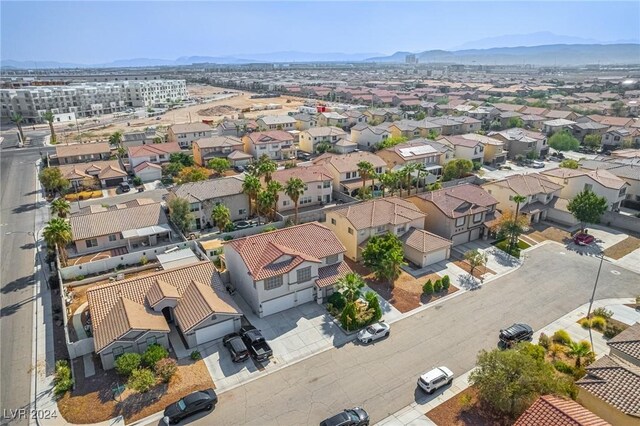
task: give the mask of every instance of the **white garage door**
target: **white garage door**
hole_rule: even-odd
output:
[[[262,303],[262,317],[276,313],[290,308],[296,305],[295,299],[295,295],[296,294],[292,293],[285,296],[275,299],[270,300]]]
[[[480,236],[480,229],[482,228],[477,228],[471,231],[471,236],[470,241],[473,241],[479,238]]]
[[[429,253],[426,258],[426,261],[424,266],[431,265],[431,264],[446,260],[447,258],[447,249],[445,248],[446,249],[439,250],[435,252]]]
[[[307,289],[299,291],[296,293],[297,299],[297,305],[299,305],[310,302],[314,300],[313,287]]]
[[[452,241],[454,246],[456,245],[463,244],[469,241],[469,232],[464,232],[464,233],[456,235],[452,237]]]
[[[205,328],[196,330],[195,334],[197,344],[201,344],[224,337],[227,334],[231,333],[235,331],[234,327],[234,323],[233,319],[229,319],[220,323],[215,324]]]

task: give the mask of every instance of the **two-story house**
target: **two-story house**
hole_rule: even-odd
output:
[[[299,131],[303,131],[316,126],[317,124],[317,118],[315,114],[303,113],[293,115],[293,118],[296,120],[295,129]]]
[[[559,118],[557,119],[550,120],[543,122],[543,132],[548,135],[551,135],[558,132],[566,130],[570,132],[572,128],[577,122],[565,119]]]
[[[366,123],[359,123],[351,128],[351,141],[357,144],[360,149],[369,150],[391,136],[391,134],[387,127],[383,126],[372,126]]]
[[[50,160],[51,164],[57,164],[61,165],[103,160],[109,160],[111,153],[109,143],[98,142],[100,143],[83,143],[67,145],[56,145],[55,149],[56,153],[50,156]]]
[[[289,131],[290,130],[295,130],[296,126],[296,119],[288,115],[269,115],[257,119],[256,123],[260,131],[277,130]]]
[[[568,200],[572,199],[581,192],[586,189],[590,190],[597,195],[605,198],[608,202],[608,206],[607,210],[615,211],[619,209],[621,203],[626,197],[626,192],[629,184],[609,171],[604,169],[589,170],[585,169],[577,169],[557,168],[542,172],[548,179],[562,186],[559,197]]]
[[[571,125],[573,136],[577,139],[582,143],[587,135],[595,134],[601,137],[607,131],[609,127],[605,125],[595,122],[588,121],[590,122],[578,122],[572,126]]]
[[[194,142],[192,146],[193,150],[193,155],[195,163],[201,166],[206,166],[207,162],[214,158],[228,158],[230,154],[235,151],[239,151],[243,153],[244,146],[242,141],[240,138],[233,136],[212,136],[214,137],[200,139]],[[251,156],[247,154],[247,163],[251,157]]]
[[[280,130],[274,130],[276,131],[256,132],[248,134],[243,137],[244,152],[252,155],[254,159],[259,159],[262,155],[266,155],[273,160],[283,160],[296,158],[297,150],[294,140],[294,136],[288,132]]]
[[[519,206],[519,213],[529,218],[530,222],[536,223],[547,218],[548,211],[552,204],[553,198],[559,196],[562,186],[537,173],[533,173],[522,175],[511,175],[504,179],[491,182],[482,185],[482,188],[498,201],[497,208],[503,213],[508,211],[515,212],[517,205],[513,200],[515,196],[522,196],[526,198]]]
[[[468,133],[474,133],[481,129],[482,122],[474,118],[467,116],[442,116],[444,117],[431,118],[427,119],[433,124],[438,125],[441,129],[440,134],[447,136],[450,135],[456,135]]]
[[[235,221],[247,219],[249,214],[249,200],[247,195],[243,191],[243,180],[236,176],[226,177],[196,182],[187,183],[173,187],[167,196],[168,202],[174,198],[179,198],[186,199],[190,204],[190,210],[194,214],[195,218],[193,225],[193,229],[211,228],[213,223],[211,216],[213,208],[218,204],[223,204],[229,209],[231,221]]]
[[[626,145],[631,145],[633,141],[635,136],[639,135],[638,129],[618,127],[619,128],[611,128],[604,132],[601,139],[602,148],[606,150],[612,150],[623,147]]]
[[[462,244],[488,236],[490,226],[488,224],[495,219],[495,211],[498,201],[482,188],[471,184],[464,184],[456,186],[409,197],[407,200],[415,204],[420,210],[426,214],[424,229],[446,239],[452,240],[453,246]]]
[[[333,178],[333,185],[336,190],[350,195],[354,195],[358,193],[362,187],[362,181],[358,169],[358,163],[363,162],[369,162],[373,167],[376,174],[380,174],[386,171],[387,167],[386,163],[383,159],[372,153],[364,151],[359,151],[341,155],[327,153],[320,156],[313,160],[313,164],[320,165],[324,165]],[[371,179],[364,183],[368,188],[371,184]],[[374,181],[374,189],[376,186],[375,179]]]
[[[441,159],[444,154],[440,148],[440,144],[435,145],[431,141],[424,139],[416,139],[411,141],[378,151],[376,154],[386,162],[388,169],[395,171],[400,170],[410,164],[416,164],[420,165],[430,173],[426,178],[426,184],[434,183],[442,173]]]
[[[520,156],[524,157],[530,153],[534,153],[540,156],[546,156],[550,150],[547,141],[547,137],[542,133],[519,128],[513,128],[495,132],[489,132],[487,136],[504,142],[507,153],[507,158],[513,160]]]
[[[457,159],[465,159],[473,162],[482,163],[484,158],[484,144],[475,138],[467,135],[457,135],[455,136],[443,136],[438,139],[438,142],[450,145],[454,150],[456,160]]]
[[[329,127],[314,127],[300,132],[299,137],[299,148],[308,153],[315,153],[317,145],[322,143],[325,144],[329,144],[333,147],[340,139],[344,138],[348,134],[340,128],[331,126]]]
[[[278,230],[237,239],[225,243],[225,262],[230,274],[231,283],[255,313],[262,317],[286,310],[296,306],[315,301],[322,302],[334,291],[335,283],[351,270],[343,259],[345,248],[337,237],[327,228],[316,222],[312,222]]]
[[[347,118],[347,125],[351,126],[367,122],[368,118],[362,111],[355,109],[350,109],[343,112],[343,113]]]
[[[129,163],[133,169],[140,164],[146,162],[154,164],[161,164],[169,162],[171,154],[181,152],[180,144],[168,142],[170,143],[152,144],[129,147],[127,151],[128,153]]]
[[[214,130],[210,125],[199,122],[194,123],[189,123],[175,124],[169,127],[167,133],[167,137],[169,142],[179,143],[180,147],[186,149],[191,148],[193,142],[198,139],[210,137],[214,134]]]
[[[403,137],[409,139],[409,140],[421,137],[425,138],[431,135],[430,133],[440,134],[442,130],[441,126],[425,119],[419,121],[403,119],[392,123],[387,127],[393,137]]]
[[[342,128],[344,128],[347,124],[348,117],[344,115],[337,112],[331,111],[333,112],[321,112],[318,116],[318,126],[336,126]]]
[[[300,196],[298,202],[299,208],[307,207],[317,205],[328,204],[332,202],[333,181],[333,177],[323,165],[312,165],[308,166],[301,166],[289,169],[276,170],[272,175],[272,180],[279,182],[284,187],[289,179],[294,177],[302,180],[305,185],[304,191]],[[278,211],[282,213],[290,214],[295,207],[295,205],[289,196],[282,190],[278,195]]]

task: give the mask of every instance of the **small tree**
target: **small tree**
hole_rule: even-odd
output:
[[[231,214],[229,208],[223,204],[217,204],[212,210],[211,219],[214,224],[221,231],[219,232],[223,232],[226,228],[231,222]]]
[[[617,100],[611,104],[611,108],[615,115],[617,116],[621,116],[625,115],[627,109],[623,101]]]
[[[380,320],[382,317],[382,311],[377,294],[374,292],[370,291],[366,293],[364,298],[367,302],[367,309],[372,311],[373,315],[370,321],[373,322]]]
[[[581,367],[581,362],[583,358],[588,357],[591,353],[591,347],[589,342],[583,340],[579,342],[569,342],[568,345],[569,350],[568,350],[567,354],[572,357],[576,357],[576,367]]]
[[[445,275],[442,279],[442,287],[445,291],[449,289],[450,285],[450,277],[447,275]]]
[[[186,199],[180,198],[173,198],[168,203],[170,219],[178,228],[181,232],[186,233],[191,227],[195,220],[195,216],[190,210],[190,204]]]
[[[508,121],[508,128],[523,128],[524,126],[524,121],[519,117],[511,117]]]
[[[156,383],[156,378],[151,370],[145,368],[133,370],[131,374],[127,383],[128,387],[136,391],[141,393],[145,393],[149,391]]]
[[[469,174],[473,169],[473,164],[470,160],[464,159],[456,159],[448,162],[445,166],[443,176],[443,180],[447,181],[461,178]]]
[[[122,375],[128,378],[134,370],[138,369],[140,365],[142,360],[140,354],[132,352],[133,353],[125,353],[117,358],[114,363],[117,373]]]
[[[467,251],[464,255],[465,260],[469,263],[470,267],[470,275],[472,275],[476,268],[481,266],[485,266],[488,260],[487,255],[477,249]]]
[[[192,167],[184,167],[178,174],[176,178],[177,183],[182,184],[191,182],[195,182],[207,180],[209,176],[209,174],[206,169],[201,167],[194,166]]]
[[[54,394],[58,397],[62,396],[68,391],[72,389],[74,384],[69,363],[65,360],[58,360],[55,365],[54,388]]]
[[[135,176],[133,179],[133,184],[136,186],[141,186],[143,185],[143,181],[139,176]]]
[[[434,287],[430,278],[423,286],[422,290],[424,295],[430,295],[434,293]]]
[[[357,328],[357,307],[355,303],[348,303],[343,310],[340,316],[340,321],[342,326],[345,330],[349,331],[353,330]]]
[[[438,293],[442,291],[442,282],[439,278],[438,280],[436,280],[433,287],[435,293]]]
[[[583,142],[585,146],[592,149],[596,149],[600,147],[601,145],[601,139],[602,139],[601,135],[597,134],[590,134],[585,136]]]
[[[365,286],[365,282],[359,274],[351,272],[344,276],[339,279],[336,285],[336,289],[343,295],[347,303],[353,303],[360,297],[361,293],[361,289]]]
[[[393,289],[395,280],[399,275],[401,271],[401,266],[405,264],[402,243],[396,235],[391,233],[388,233],[382,236],[374,236],[370,238],[362,254],[365,266],[369,267],[373,269],[377,279],[382,280],[387,280]]]
[[[120,146],[123,138],[123,136],[122,132],[118,131],[116,131],[109,136],[109,143],[117,147]]]
[[[550,137],[548,142],[550,147],[558,151],[572,151],[577,150],[580,144],[579,141],[575,138],[567,131],[561,131],[555,133]]]
[[[190,167],[195,165],[193,157],[185,152],[177,152],[175,153],[170,154],[170,162],[172,163],[176,163],[180,164],[185,167]]]
[[[213,158],[207,163],[207,167],[213,170],[217,174],[215,175],[221,176],[224,172],[230,168],[230,161],[225,158]]]
[[[51,144],[56,144],[56,137],[55,130],[53,124],[55,117],[55,116],[52,111],[48,110],[43,114],[42,118],[48,123],[50,130],[50,140]]]
[[[381,142],[378,144],[377,148],[380,150],[392,147],[403,143],[407,141],[407,138],[403,137],[399,136],[401,137],[392,137],[385,139]]]
[[[155,365],[154,369],[155,373],[163,382],[168,383],[177,371],[177,363],[174,359],[170,358],[165,358],[158,361]]]
[[[496,232],[498,239],[506,239],[509,243],[507,250],[509,254],[513,255],[516,250],[516,246],[519,236],[528,229],[529,222],[526,217],[520,216],[517,219],[510,211],[505,210],[503,214],[492,227],[492,231]]]
[[[588,223],[599,223],[601,215],[607,210],[608,204],[606,198],[600,197],[590,190],[589,189],[585,189],[570,200],[567,206],[567,210],[572,213],[575,218],[581,223],[581,231],[584,232],[585,224]]]
[[[47,193],[63,192],[70,187],[70,182],[65,178],[63,176],[59,168],[55,167],[49,167],[42,170],[39,175],[39,179],[41,183]]]
[[[571,159],[565,159],[558,165],[562,168],[574,169],[578,169],[579,167],[579,162],[575,160]]]
[[[142,362],[148,367],[153,368],[156,364],[160,360],[168,357],[168,351],[162,346],[157,344],[153,344],[148,346],[142,356]]]

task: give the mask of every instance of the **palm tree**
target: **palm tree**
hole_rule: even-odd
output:
[[[219,229],[220,233],[224,232],[225,229],[231,221],[231,217],[230,213],[229,208],[222,204],[217,204],[212,210],[211,219],[215,226]]]
[[[267,183],[271,181],[271,177],[273,172],[277,171],[277,165],[274,161],[270,159],[268,155],[263,154],[259,159],[255,168],[255,172],[256,172],[258,176],[264,176]]]
[[[11,117],[11,121],[16,124],[17,127],[20,135],[21,142],[24,143],[25,139],[22,127],[22,122],[23,124],[24,119],[22,115],[18,113],[14,113]]]
[[[270,180],[267,185],[267,191],[271,193],[274,199],[273,220],[275,221],[277,217],[278,207],[279,196],[280,192],[284,190],[283,186],[279,181]]]
[[[516,208],[514,220],[514,223],[518,223],[518,219],[519,211],[520,204],[526,201],[527,197],[516,194],[512,199],[516,204]],[[512,237],[509,245],[510,253],[511,253],[518,239],[514,239],[512,235]]]
[[[265,215],[269,214],[269,211],[272,207],[274,203],[274,196],[272,192],[264,190],[259,192],[256,198],[257,212],[259,219],[262,213],[266,214]]]
[[[255,202],[257,201],[257,196],[260,191],[261,187],[261,183],[258,177],[250,174],[246,174],[242,185],[244,193],[248,195],[249,201],[249,216],[252,216],[253,212],[252,205],[252,201]]]
[[[298,205],[300,196],[304,193],[305,189],[305,184],[300,178],[296,177],[291,177],[285,184],[284,190],[287,196],[294,202],[295,210],[294,222],[297,224],[298,222]]]
[[[417,170],[417,164],[413,163],[408,163],[402,170],[406,175],[408,196],[412,195],[411,194],[411,190],[412,176],[413,172]]]
[[[64,198],[60,197],[51,202],[51,212],[61,218],[66,218],[70,211],[70,203],[66,200]]]
[[[362,181],[362,196],[364,197],[365,193],[366,181],[368,179],[373,175],[374,171],[373,165],[367,161],[361,161],[357,163],[358,171]]]
[[[359,298],[361,294],[360,289],[364,287],[365,283],[363,279],[358,273],[350,272],[338,280],[336,286],[337,290],[341,292],[345,298],[348,303],[353,303]]]
[[[425,163],[417,163],[416,166],[417,176],[416,193],[417,193],[420,186],[420,184],[421,174],[424,173],[425,177],[426,179],[426,177],[429,173],[424,164]],[[425,182],[425,187],[426,185],[426,180]]]
[[[568,350],[568,355],[576,358],[576,366],[577,368],[581,367],[581,362],[582,358],[589,356],[591,352],[591,348],[590,343],[586,341],[574,342],[572,341],[568,343],[569,352]]]
[[[50,130],[51,138],[50,143],[51,141],[51,145],[56,143],[56,136],[53,124],[55,117],[52,111],[48,110],[42,116],[44,120],[48,122]]]
[[[72,234],[70,224],[65,219],[59,218],[54,218],[49,221],[43,231],[43,237],[49,247],[55,247],[61,255],[64,265],[66,265],[66,252],[64,247],[72,241]]]
[[[118,131],[117,131],[110,135],[109,140],[110,144],[117,146],[120,146],[122,141],[122,136],[123,138],[122,132]]]

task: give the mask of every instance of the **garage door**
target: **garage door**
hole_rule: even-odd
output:
[[[231,333],[235,331],[234,327],[234,323],[233,318],[207,327],[205,328],[199,329],[195,332],[197,344],[201,344],[224,337],[224,335]]]
[[[469,241],[469,232],[464,232],[464,233],[456,235],[455,234],[452,238],[453,243],[454,247],[456,245],[463,244]]]
[[[112,187],[120,185],[118,184],[124,181],[123,180],[122,178],[121,178],[118,178],[114,179],[106,179],[105,181],[105,185],[108,187]]]
[[[446,260],[447,258],[447,248],[431,253],[430,252],[427,256],[426,261],[424,266],[431,265],[431,264]]]
[[[314,288],[312,287],[307,289],[299,291],[296,293],[297,299],[297,305],[299,305],[310,302],[314,300]]]
[[[262,303],[262,317],[276,313],[290,308],[296,305],[295,299],[295,295],[296,294],[292,293],[285,296],[275,299],[270,300]]]
[[[470,241],[475,241],[473,240],[479,239],[480,235],[480,228],[477,228],[471,231],[471,236]]]

